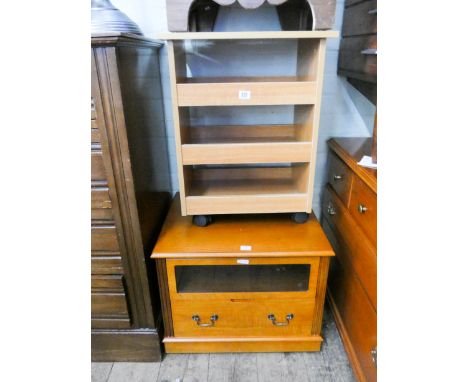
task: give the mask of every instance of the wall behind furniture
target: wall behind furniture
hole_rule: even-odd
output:
[[[327,150],[326,141],[332,136],[371,136],[375,107],[343,78],[337,75],[337,67],[339,43],[339,39],[329,39],[327,47],[327,52],[319,137],[316,174],[313,201],[313,211],[320,217],[320,202],[322,189],[326,182]],[[165,0],[112,0],[113,4],[125,13],[139,25],[145,35],[149,37],[155,37],[157,33],[168,32]],[[157,131],[141,138],[151,141],[157,148],[163,138],[167,141],[170,163],[171,182],[173,192],[177,192],[178,184],[171,104],[167,51],[165,47],[161,51],[160,59],[161,75],[164,103],[164,116],[166,123],[166,131]],[[241,10],[235,7],[220,12],[215,28],[220,31],[229,30],[230,24],[235,21],[238,28],[247,28],[249,23],[239,17]],[[255,23],[265,29],[273,30],[278,29],[278,20],[272,15],[270,7],[263,7],[250,14]],[[334,30],[341,31],[344,5],[344,0],[337,0],[337,6]],[[287,61],[276,65],[288,65]]]

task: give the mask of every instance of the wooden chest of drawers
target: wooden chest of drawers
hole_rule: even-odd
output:
[[[166,353],[234,352],[319,351],[321,346],[321,324],[330,256],[334,254],[317,220],[312,216],[308,222],[301,225],[294,223],[287,215],[269,215],[219,216],[214,224],[203,228],[193,225],[190,218],[180,216],[180,199],[177,195],[151,257],[156,258],[165,327],[164,342]]]
[[[361,167],[356,164],[364,154],[369,155],[372,140],[364,138],[339,138],[330,140],[328,183],[325,188],[322,198],[322,225],[336,253],[336,257],[331,262],[328,290],[328,297],[341,335],[356,375],[360,381],[376,381],[377,349],[377,221],[377,171]]]
[[[134,139],[135,135],[144,134],[144,125],[155,127],[165,118],[143,120],[139,115],[150,115],[144,107],[158,108],[152,100],[140,89],[135,89],[142,69],[138,62],[157,60],[159,44],[123,35],[92,37],[91,65],[92,73],[91,123],[91,297],[92,359],[96,361],[156,361],[161,359],[160,344],[158,329],[161,317],[153,267],[149,269],[146,264],[168,208],[170,198],[169,189],[157,189],[146,183],[141,174],[151,174],[155,178],[168,176],[168,168],[165,174],[161,164],[157,172],[135,154],[135,150],[142,150]],[[155,75],[153,92],[161,92],[160,87],[158,66],[151,65]],[[128,107],[136,93],[141,101],[141,107]]]

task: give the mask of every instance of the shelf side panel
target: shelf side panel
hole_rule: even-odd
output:
[[[322,94],[325,67],[326,51],[326,39],[322,39],[320,42],[317,53],[316,82],[316,102],[313,108],[313,112],[311,116],[312,120],[312,145],[309,175],[307,191],[308,189],[309,198],[308,202],[309,204],[308,209],[312,210],[312,201],[314,190],[314,185],[316,166],[316,161],[318,142],[319,133],[320,117]]]
[[[186,214],[186,209],[185,200],[186,190],[185,185],[186,181],[184,175],[184,170],[182,162],[182,155],[181,146],[183,137],[187,136],[187,130],[182,126],[181,128],[181,119],[179,113],[180,109],[178,104],[177,95],[177,79],[181,77],[186,77],[185,54],[183,48],[183,41],[168,41],[168,57],[171,92],[171,99],[173,115],[174,133],[176,148],[179,188],[181,203],[181,212],[184,217]]]

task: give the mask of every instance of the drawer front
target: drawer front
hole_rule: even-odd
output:
[[[107,317],[105,318],[100,318],[92,317],[91,322],[91,329],[126,329],[131,328],[131,323],[129,318],[121,318],[123,317],[116,318],[112,317],[112,318]]]
[[[170,259],[166,261],[169,289],[171,301],[202,301],[217,299],[221,300],[240,299],[311,299],[315,298],[320,258],[316,257],[305,258],[255,258],[242,257],[238,258],[198,259]]]
[[[344,266],[339,251],[336,256],[332,261],[333,265],[330,270],[329,281],[329,290],[334,303],[334,307],[338,312],[349,339],[357,358],[362,371],[365,376],[367,381],[377,381],[377,371],[376,366],[373,361],[372,351],[377,348],[377,316],[354,272]]]
[[[96,128],[92,128],[91,131],[91,143],[94,144],[101,144],[101,138],[99,130]]]
[[[92,187],[91,192],[91,208],[94,209],[110,209],[113,207],[112,206],[109,193],[109,189],[106,187]]]
[[[96,122],[95,120],[93,121],[91,121],[91,143],[100,145],[101,143],[101,135]]]
[[[339,252],[343,263],[354,270],[374,307],[377,308],[377,259],[375,247],[371,243],[362,231],[357,227],[353,219],[345,207],[328,186],[323,193],[322,202],[323,220],[322,225],[336,253]]]
[[[92,317],[119,317],[128,318],[128,312],[126,298],[125,293],[91,293],[91,309]]]
[[[330,151],[329,158],[328,183],[331,185],[340,198],[343,203],[347,206],[349,202],[349,199],[353,174],[346,164],[340,159],[339,159],[337,155]]]
[[[112,209],[106,208],[108,209],[91,209],[91,216],[92,220],[98,220],[103,221],[101,220],[106,220],[110,221],[113,220],[113,213]]]
[[[115,225],[108,225],[104,226],[91,226],[91,247],[92,251],[103,251],[118,252],[120,249]]]
[[[123,274],[123,268],[121,258],[120,256],[111,256],[107,257],[91,257],[91,271],[92,275],[116,275]]]
[[[235,299],[204,301],[171,301],[175,337],[234,336],[284,336],[288,335],[311,336],[314,307],[314,300],[259,300],[253,298]],[[199,326],[193,316],[199,316],[198,323],[202,325],[208,324],[214,326]],[[218,316],[215,322],[209,319],[214,315]],[[286,316],[290,314],[294,315],[288,322]],[[276,326],[269,315],[274,315]]]
[[[103,181],[107,180],[106,172],[103,159],[103,155],[101,151],[99,150],[92,150],[91,155],[91,180],[96,181]]]
[[[116,293],[120,292],[124,292],[123,277],[122,275],[93,275],[91,278],[91,286],[92,292],[112,292]]]
[[[359,179],[356,176],[352,187],[349,209],[353,217],[356,221],[363,229],[366,234],[374,245],[377,245],[377,196]]]

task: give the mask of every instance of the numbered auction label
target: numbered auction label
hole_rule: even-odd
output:
[[[250,100],[251,98],[251,91],[247,90],[240,90],[239,93],[239,99],[242,100]]]

